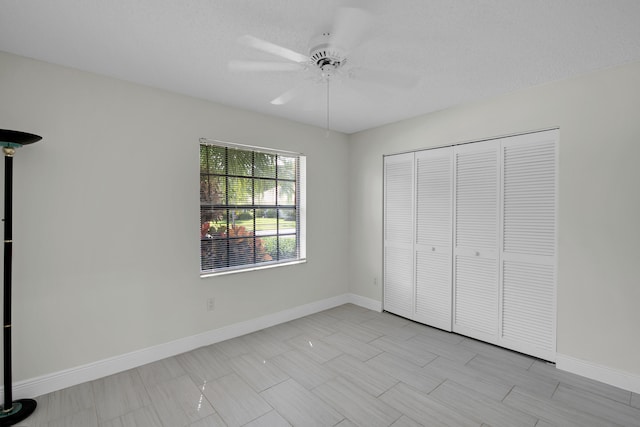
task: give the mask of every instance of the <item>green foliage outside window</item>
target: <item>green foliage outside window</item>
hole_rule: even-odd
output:
[[[296,235],[297,231],[296,196],[297,158],[280,155],[213,145],[201,144],[200,149],[201,259],[201,271],[205,272],[234,267],[296,258],[298,253]]]

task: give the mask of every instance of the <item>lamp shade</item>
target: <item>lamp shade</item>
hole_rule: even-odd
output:
[[[33,143],[40,141],[43,137],[33,134],[19,131],[0,129],[0,145],[11,144],[25,145]]]

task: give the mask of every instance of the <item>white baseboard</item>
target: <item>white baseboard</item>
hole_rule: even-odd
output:
[[[349,294],[349,302],[354,304],[374,311],[381,312],[382,310],[382,302],[377,300],[362,296],[354,294]]]
[[[38,396],[134,368],[198,348],[254,332],[272,326],[312,314],[347,303],[351,303],[378,312],[382,311],[382,302],[355,294],[344,294],[338,296],[295,307],[275,313],[248,320],[177,340],[72,368],[15,383],[13,393],[16,399]],[[640,393],[640,375],[619,370],[562,354],[556,354],[556,368],[637,393]],[[0,400],[4,400],[4,390],[0,386]]]
[[[556,368],[589,378],[595,380],[626,390],[636,393],[640,393],[640,375],[623,371],[565,355],[556,354]]]
[[[351,303],[376,311],[381,311],[381,303],[372,299],[353,294],[344,294],[338,296],[302,305],[278,312],[223,327],[195,335],[147,348],[34,378],[14,383],[13,394],[15,399],[34,397],[131,369],[198,348],[254,332],[272,326],[312,314],[344,304]],[[0,387],[0,400],[4,400],[4,389]]]

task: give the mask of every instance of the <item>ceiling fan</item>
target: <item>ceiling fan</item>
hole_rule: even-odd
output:
[[[308,54],[303,54],[290,49],[250,35],[241,36],[237,41],[241,45],[279,57],[284,61],[231,60],[228,65],[230,71],[264,72],[301,72],[310,73],[312,81],[326,84],[327,95],[327,129],[328,125],[329,91],[330,83],[338,79],[342,81],[351,80],[374,84],[393,89],[409,89],[417,85],[419,80],[417,76],[382,68],[369,68],[350,63],[349,56],[361,43],[365,42],[373,23],[373,17],[368,11],[353,7],[342,7],[337,10],[332,28],[319,34],[310,41]],[[299,86],[288,90],[270,101],[272,105],[283,105],[305,93],[305,86]]]

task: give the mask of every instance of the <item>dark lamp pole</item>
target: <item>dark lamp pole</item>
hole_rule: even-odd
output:
[[[12,269],[12,222],[13,158],[16,148],[39,141],[41,137],[33,134],[17,131],[0,129],[0,142],[5,158],[4,205],[4,275],[3,286],[4,290],[3,343],[4,390],[4,403],[0,408],[0,426],[11,426],[25,419],[34,412],[37,404],[34,399],[19,399],[14,401],[12,395],[11,322],[11,291]]]

